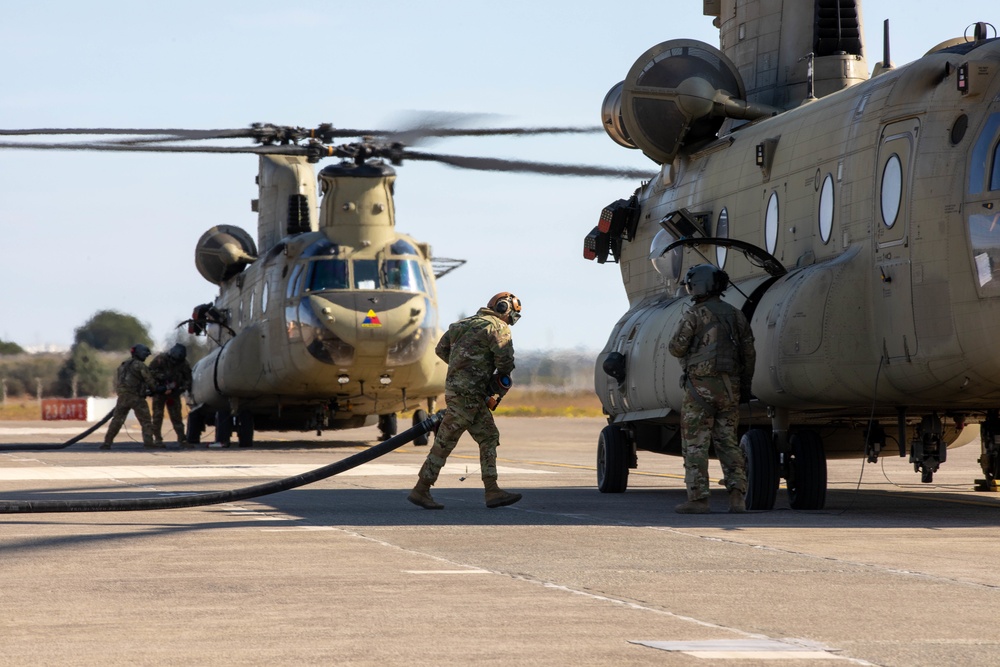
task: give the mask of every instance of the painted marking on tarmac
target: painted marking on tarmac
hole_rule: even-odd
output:
[[[678,652],[701,659],[716,660],[736,659],[745,660],[773,660],[834,659],[847,660],[842,656],[836,655],[832,649],[810,642],[795,640],[789,642],[767,639],[738,639],[733,640],[681,641],[648,641],[628,640],[632,643],[670,652]]]
[[[468,570],[403,570],[403,573],[419,575],[453,575],[476,574],[493,574],[489,571],[480,569],[470,569]]]
[[[140,479],[176,479],[233,477],[242,478],[283,478],[301,474],[321,468],[323,464],[273,464],[269,465],[228,465],[126,466],[34,467],[0,468],[0,481],[75,480]],[[420,469],[419,465],[406,465],[369,463],[341,473],[337,476],[416,476]],[[499,474],[558,474],[554,472],[502,466],[498,466]],[[443,471],[457,474],[454,468],[446,466]]]

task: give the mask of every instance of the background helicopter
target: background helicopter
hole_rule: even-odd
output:
[[[599,128],[513,128],[461,129],[424,126],[384,139],[385,132],[335,128],[328,124],[312,129],[255,123],[249,128],[226,130],[45,129],[0,131],[19,136],[102,135],[101,142],[22,142],[0,144],[3,149],[148,152],[250,153],[259,155],[257,241],[238,225],[212,226],[198,241],[194,262],[203,277],[221,288],[215,301],[196,306],[187,327],[190,334],[210,336],[211,352],[195,364],[187,440],[198,443],[207,422],[215,423],[217,441],[228,444],[234,424],[241,446],[251,446],[255,427],[270,430],[322,430],[364,426],[377,415],[383,439],[396,433],[396,413],[424,403],[433,412],[437,395],[443,394],[446,366],[433,351],[442,332],[438,326],[436,280],[465,261],[433,258],[430,246],[395,230],[394,166],[410,160],[443,162],[456,167],[564,175],[637,177],[642,171],[437,154],[407,149],[400,140],[464,135],[586,133]],[[258,146],[190,145],[193,140],[251,138]],[[343,159],[319,171],[321,205],[317,211],[317,179],[311,164],[329,156]],[[428,416],[421,407],[413,415],[415,425]],[[344,137],[358,137],[359,141],[331,144]]]
[[[623,492],[638,449],[667,453],[679,452],[680,367],[665,345],[686,303],[679,282],[689,266],[707,262],[725,268],[733,282],[724,299],[743,309],[753,325],[758,351],[748,429],[741,438],[750,463],[749,507],[773,507],[780,477],[785,477],[793,509],[821,509],[825,501],[827,456],[865,456],[872,463],[889,447],[906,456],[927,483],[947,455],[947,446],[969,442],[966,424],[981,423],[983,487],[994,489],[1000,466],[1000,359],[994,338],[1000,319],[996,274],[1000,249],[1000,43],[992,26],[979,22],[906,66],[892,66],[887,29],[882,59],[869,80],[859,1],[836,0],[807,3],[723,0],[704,2],[704,13],[715,18],[723,50],[692,40],[671,40],[646,50],[604,100],[603,115],[609,135],[620,145],[636,148],[662,166],[659,176],[607,207],[585,242],[586,258],[619,262],[631,308],[616,323],[595,370],[595,385],[610,419],[599,440],[598,485],[605,492]]]

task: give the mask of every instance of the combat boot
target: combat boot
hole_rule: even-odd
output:
[[[746,497],[744,492],[737,489],[732,489],[729,493],[729,513],[747,513],[746,502]]]
[[[508,492],[503,490],[498,487],[496,479],[484,479],[485,491],[485,503],[488,508],[497,508],[511,505],[517,502],[522,498],[522,494]]]
[[[431,485],[425,479],[420,479],[410,493],[407,498],[410,502],[423,508],[430,510],[442,509],[445,507],[433,499],[430,493],[430,489]]]
[[[703,499],[689,500],[675,507],[675,512],[682,514],[696,514],[711,513],[708,497]]]

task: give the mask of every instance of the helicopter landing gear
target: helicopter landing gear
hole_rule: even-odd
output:
[[[827,483],[827,465],[821,438],[814,430],[803,430],[792,434],[790,441],[790,452],[781,454],[783,472],[786,482],[791,508],[801,510],[818,510],[824,508]]]
[[[996,479],[1000,476],[1000,411],[993,409],[987,411],[987,418],[980,424],[981,442],[981,455],[978,461],[984,474],[984,479],[976,479],[976,490],[997,492],[998,488]]]
[[[627,487],[629,468],[635,466],[635,452],[627,435],[620,427],[613,425],[605,426],[599,435],[597,453],[597,478],[598,490],[602,493],[623,493]]]
[[[397,416],[394,412],[389,414],[379,415],[378,420],[378,426],[380,433],[380,441],[385,441],[397,434]]]
[[[746,508],[752,510],[769,510],[773,509],[780,480],[780,471],[778,457],[770,435],[762,429],[750,429],[740,438],[740,446],[747,458],[747,479]]]
[[[204,431],[206,427],[205,415],[202,407],[189,411],[186,432],[186,439],[189,444],[199,444],[201,441],[201,435]]]
[[[251,413],[243,411],[237,414],[236,423],[237,438],[239,447],[252,447],[254,438],[254,419]]]
[[[413,412],[412,422],[414,426],[428,419],[428,413],[422,409],[418,409]],[[425,433],[413,439],[413,444],[416,446],[426,446],[429,442],[429,435]]]
[[[943,438],[943,426],[941,420],[936,414],[925,416],[917,430],[916,436],[911,442],[911,452],[909,462],[914,464],[914,470],[921,473],[921,483],[932,483],[934,474],[946,459],[947,451],[947,446]]]

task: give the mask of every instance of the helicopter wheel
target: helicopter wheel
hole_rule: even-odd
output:
[[[225,447],[228,447],[231,441],[233,429],[233,420],[230,410],[221,410],[216,413],[215,419],[216,435],[215,441]]]
[[[189,411],[186,432],[186,439],[189,444],[200,444],[201,440],[201,435],[204,431],[206,426],[204,413],[201,408]]]
[[[827,483],[827,466],[821,438],[814,431],[806,430],[793,434],[790,440],[791,452],[786,461],[786,486],[788,491],[791,507],[798,510],[818,510],[824,508]]]
[[[252,447],[254,438],[254,422],[253,415],[248,412],[240,412],[237,416],[236,428],[239,447]]]
[[[740,446],[747,458],[747,481],[746,508],[753,510],[769,510],[773,509],[780,480],[778,459],[769,434],[760,429],[750,429],[740,438]]]
[[[422,409],[418,409],[414,411],[412,419],[414,427],[428,418],[428,413]],[[426,433],[419,436],[412,441],[415,446],[426,446],[429,442],[429,435]]]
[[[380,440],[383,441],[387,440],[397,434],[397,416],[394,412],[389,414],[379,415],[378,422],[378,426],[380,433]]]
[[[625,434],[618,426],[608,425],[601,431],[598,442],[597,455],[597,482],[598,490],[602,493],[622,493],[626,490],[628,481],[630,452],[630,444]]]

